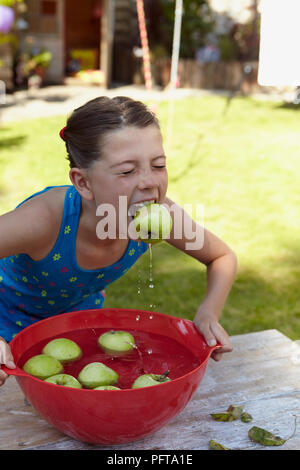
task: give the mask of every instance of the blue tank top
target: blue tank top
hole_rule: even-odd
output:
[[[78,266],[75,253],[76,237],[81,209],[81,196],[73,186],[66,185],[67,189],[65,196],[63,215],[60,231],[55,244],[51,251],[43,260],[35,261],[27,254],[19,254],[0,259],[0,336],[9,341],[22,329],[39,320],[62,313],[78,310],[101,308],[103,304],[105,295],[105,287],[125,274],[137,260],[148,248],[147,243],[130,240],[125,253],[117,262],[107,267],[95,270],[86,270]],[[35,196],[57,186],[50,186],[24,200],[21,204]]]

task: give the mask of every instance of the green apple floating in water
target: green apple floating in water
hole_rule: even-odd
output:
[[[115,371],[104,364],[100,362],[94,362],[86,365],[80,372],[78,376],[78,380],[85,388],[93,389],[99,386],[108,385],[112,385],[118,381],[119,375]]]
[[[93,390],[121,390],[120,388],[113,386],[100,386],[98,387],[97,387]]]
[[[98,343],[101,348],[106,353],[112,355],[122,355],[127,352],[132,351],[135,345],[135,340],[133,336],[129,332],[123,331],[110,330],[101,335],[98,339]]]
[[[152,204],[147,204],[140,208],[135,214],[134,219],[135,226],[138,236],[142,241],[153,244],[160,242],[168,237],[172,229],[172,219],[170,214],[168,210],[164,205],[155,203],[150,203]]]
[[[46,355],[54,357],[62,363],[72,362],[80,358],[82,354],[81,348],[73,341],[69,339],[65,338],[58,338],[52,340],[46,344],[42,351]]]
[[[24,371],[29,374],[40,379],[45,379],[56,374],[59,374],[63,372],[63,365],[56,358],[42,354],[33,356],[33,357],[27,360],[23,367]]]
[[[147,387],[157,385],[172,380],[166,376],[169,374],[169,370],[163,374],[145,374],[138,377],[134,382],[132,386],[132,388],[136,388]]]
[[[76,378],[68,374],[56,374],[45,379],[45,382],[47,382],[68,387],[78,388],[82,388],[82,386]]]

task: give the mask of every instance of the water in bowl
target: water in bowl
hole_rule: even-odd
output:
[[[76,378],[83,367],[89,363],[94,362],[101,362],[115,370],[119,375],[117,386],[122,389],[127,389],[131,387],[135,379],[140,375],[149,373],[162,374],[169,370],[168,378],[173,379],[183,376],[199,366],[200,362],[191,351],[174,339],[153,333],[134,330],[126,330],[134,336],[137,347],[130,352],[121,357],[112,357],[103,352],[98,345],[97,338],[110,329],[104,328],[88,328],[79,330],[70,331],[66,333],[51,337],[36,344],[27,350],[22,356],[18,362],[18,366],[22,367],[29,358],[35,355],[40,354],[46,343],[55,338],[62,337],[68,338],[76,342],[82,348],[82,355],[80,359],[72,363],[64,365],[64,372],[73,376]]]

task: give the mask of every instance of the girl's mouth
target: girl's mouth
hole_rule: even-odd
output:
[[[143,206],[151,204],[156,202],[154,198],[153,200],[150,200],[133,204],[130,207],[129,205],[128,214],[129,216],[134,217],[138,210],[142,208]]]

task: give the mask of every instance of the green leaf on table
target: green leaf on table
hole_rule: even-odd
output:
[[[294,430],[292,434],[286,439],[282,439],[281,437],[277,436],[262,428],[257,427],[255,426],[251,428],[248,432],[248,435],[251,440],[259,443],[266,446],[279,446],[283,444],[288,440],[289,440],[295,435],[297,426],[297,415],[293,415],[295,419],[294,422]]]
[[[266,446],[278,446],[283,445],[286,441],[287,440],[281,438],[262,428],[255,426],[254,426],[248,431],[248,435],[250,439],[254,442],[256,442]]]
[[[253,418],[252,418],[251,414],[247,413],[248,412],[244,412],[242,413],[240,418],[242,422],[248,423],[248,422],[252,421]]]
[[[232,450],[226,447],[214,440],[210,440],[209,442],[209,446],[210,450]]]
[[[230,405],[227,410],[231,415],[231,417],[230,421],[235,420],[241,417],[241,416],[243,412],[243,406],[241,405]]]
[[[212,418],[216,421],[231,421],[231,414],[228,412],[222,412],[218,413],[212,413],[210,414]]]
[[[243,411],[243,406],[237,405],[230,405],[227,410],[228,411],[216,413],[211,413],[212,418],[217,421],[225,421],[230,422],[235,420],[239,418],[241,415]]]

